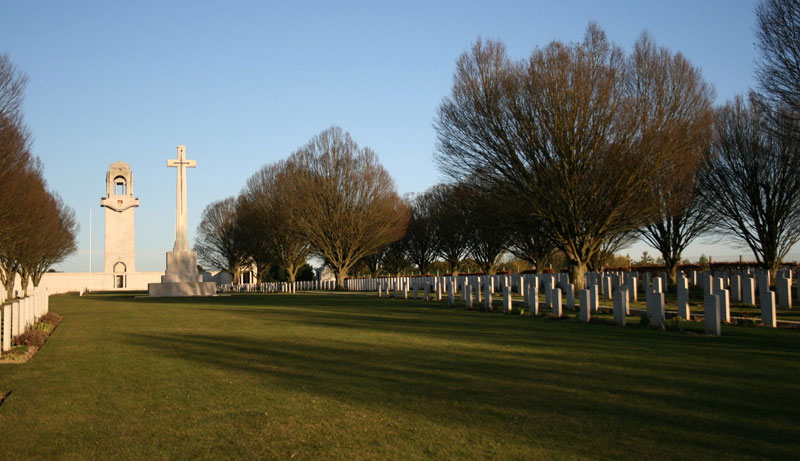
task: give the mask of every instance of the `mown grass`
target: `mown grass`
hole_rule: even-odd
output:
[[[793,458],[800,452],[800,365],[800,331],[724,326],[722,338],[632,327],[627,328],[444,308],[440,303],[356,295],[303,293],[295,295],[239,295],[215,298],[158,300],[122,295],[54,296],[50,308],[65,317],[43,348],[27,364],[0,366],[0,394],[8,394],[0,409],[0,455],[3,459],[54,458],[293,458],[399,459],[422,458],[480,459],[581,458]]]

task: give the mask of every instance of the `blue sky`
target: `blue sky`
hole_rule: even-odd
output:
[[[359,144],[372,147],[395,179],[400,193],[419,192],[442,179],[432,161],[436,141],[432,123],[438,104],[450,91],[455,61],[479,36],[504,40],[512,57],[522,57],[553,40],[580,41],[589,21],[597,21],[613,41],[628,49],[642,30],[650,31],[658,43],[685,54],[715,88],[720,103],[754,86],[753,1],[632,1],[492,2],[236,2],[64,2],[0,2],[0,50],[30,77],[25,106],[26,120],[34,136],[34,151],[44,161],[47,182],[75,209],[81,223],[80,251],[56,268],[63,270],[86,271],[89,257],[88,212],[93,211],[93,269],[103,270],[103,209],[99,208],[107,165],[120,159],[133,165],[135,193],[142,203],[136,211],[137,270],[164,270],[165,252],[172,248],[174,237],[174,170],[164,166],[179,144],[187,145],[187,157],[197,161],[198,167],[188,172],[190,241],[203,209],[209,202],[239,193],[247,178],[264,164],[279,160],[331,125],[343,126]],[[704,252],[725,259],[749,252],[726,245],[693,244],[684,255],[695,258]],[[636,259],[648,247],[639,243],[627,251]]]

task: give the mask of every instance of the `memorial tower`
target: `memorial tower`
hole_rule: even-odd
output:
[[[127,288],[127,274],[135,272],[135,244],[134,221],[134,208],[139,206],[139,199],[133,196],[133,176],[130,165],[121,161],[117,161],[109,166],[106,178],[106,196],[101,199],[101,206],[105,208],[104,273],[114,275],[114,288]]]

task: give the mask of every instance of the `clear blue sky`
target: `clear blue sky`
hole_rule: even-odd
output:
[[[179,143],[187,145],[187,156],[199,165],[188,173],[190,240],[204,206],[215,200],[237,194],[251,174],[265,164],[285,157],[315,134],[334,124],[347,129],[358,143],[372,147],[396,181],[399,193],[422,191],[441,179],[431,160],[436,141],[432,123],[438,104],[450,91],[455,61],[479,36],[504,40],[512,57],[522,57],[553,40],[580,41],[588,21],[597,21],[613,41],[627,49],[644,29],[652,33],[658,43],[685,54],[715,88],[720,103],[754,86],[753,1],[716,0],[670,1],[605,1],[441,2],[281,2],[119,2],[45,1],[0,3],[0,47],[30,79],[25,104],[26,120],[34,136],[34,151],[44,162],[47,181],[76,211],[81,222],[80,251],[56,268],[69,271],[85,271],[88,266],[88,216],[93,209],[93,269],[103,270],[103,210],[99,206],[107,165],[120,159],[131,164],[141,205],[136,211],[137,270],[164,270],[165,251],[172,249],[174,234],[174,170],[164,165]],[[694,244],[685,254],[694,258],[702,252],[731,258],[748,252],[723,245]],[[636,258],[646,246],[639,244],[628,250]]]

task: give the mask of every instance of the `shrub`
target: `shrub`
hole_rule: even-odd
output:
[[[59,323],[62,319],[62,316],[54,312],[49,312],[45,314],[45,315],[41,317],[40,322],[42,322],[49,323],[54,325]]]
[[[33,329],[28,329],[27,331],[20,335],[15,338],[15,343],[19,346],[32,346],[39,347],[43,345],[47,337],[45,333],[39,330]]]

